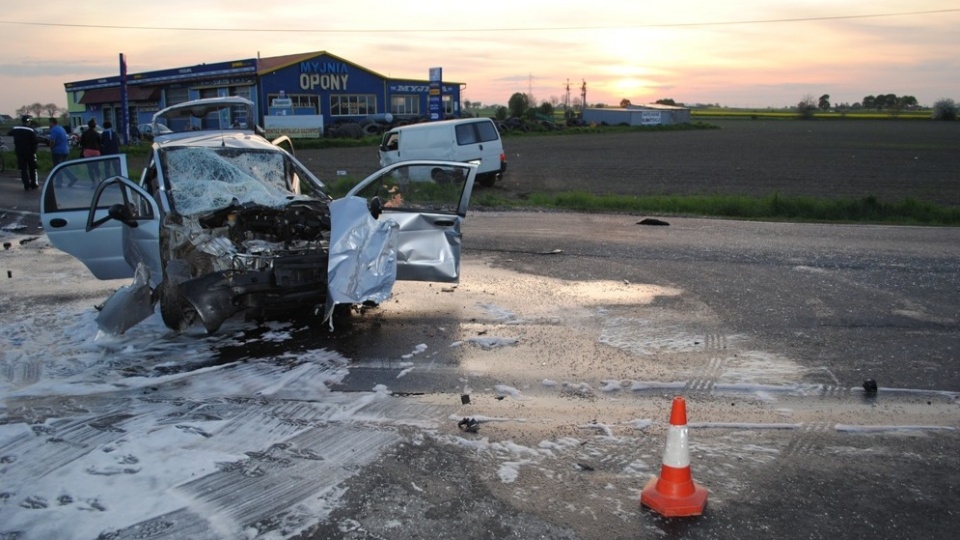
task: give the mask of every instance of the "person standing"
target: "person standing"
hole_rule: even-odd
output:
[[[63,127],[59,125],[56,118],[51,117],[49,120],[50,132],[50,144],[53,166],[55,166],[67,160],[69,153],[69,145],[67,133]]]
[[[13,127],[7,134],[13,137],[18,166],[25,191],[33,190],[39,188],[38,177],[38,167],[36,154],[39,142],[38,136],[30,125],[33,118],[29,115],[22,115],[21,120],[21,125]]]
[[[104,129],[100,135],[101,141],[101,155],[114,155],[119,154],[119,135],[112,127],[112,121],[106,120],[103,125]],[[112,160],[104,163],[106,176],[115,176],[120,175],[119,162],[115,160]]]
[[[92,118],[88,122],[88,126],[81,134],[79,143],[81,151],[82,158],[97,157],[101,155],[101,138],[97,130],[96,120]],[[101,178],[100,168],[98,163],[89,163],[87,167],[90,184],[90,188],[95,188],[98,182]],[[79,180],[75,178],[69,181],[67,186],[71,187]]]
[[[119,137],[116,131],[113,130],[111,121],[107,120],[103,125],[104,130],[100,135],[100,145],[101,155],[110,155],[119,153]]]
[[[81,151],[83,158],[101,156],[101,138],[96,128],[97,127],[96,120],[92,118],[88,122],[88,128],[81,133],[80,142]]]

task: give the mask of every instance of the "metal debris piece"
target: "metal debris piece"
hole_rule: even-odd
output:
[[[592,466],[579,462],[578,461],[577,465],[581,470],[588,471],[593,471],[595,470]]]
[[[480,422],[474,418],[470,418],[464,417],[458,424],[458,426],[462,432],[463,431],[471,433],[477,433],[479,428]]]
[[[636,223],[636,224],[640,225],[663,226],[669,226],[669,223],[665,221],[653,218],[646,218]]]

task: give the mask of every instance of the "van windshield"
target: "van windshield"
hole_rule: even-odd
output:
[[[386,151],[395,150],[399,149],[399,138],[400,134],[397,132],[388,132],[384,134],[381,144],[381,148]]]

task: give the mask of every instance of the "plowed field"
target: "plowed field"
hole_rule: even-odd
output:
[[[504,144],[508,161],[507,175],[492,190],[509,197],[535,192],[587,191],[598,194],[661,195],[722,195],[844,197],[875,196],[884,201],[898,201],[908,197],[949,205],[960,205],[960,122],[906,121],[773,121],[729,120],[710,122],[721,129],[549,136],[505,137]],[[377,170],[377,148],[375,147],[298,151],[298,156],[324,180],[335,179],[338,172],[358,178]]]

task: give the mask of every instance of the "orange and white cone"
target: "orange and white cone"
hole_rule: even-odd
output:
[[[640,503],[666,517],[677,517],[696,516],[702,514],[707,501],[708,491],[702,486],[693,481],[690,467],[688,433],[685,400],[678,395],[673,400],[666,446],[662,462],[661,475],[650,480],[641,492]]]

